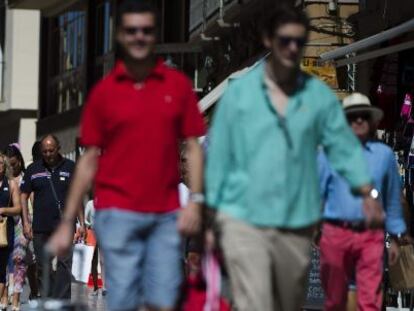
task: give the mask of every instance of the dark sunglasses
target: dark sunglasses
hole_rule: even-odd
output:
[[[134,35],[139,32],[140,32],[145,35],[153,35],[155,32],[155,27],[149,26],[145,26],[147,27],[123,27],[123,31],[127,34],[130,35]]]
[[[367,121],[370,121],[371,119],[371,114],[367,112],[355,112],[353,113],[348,113],[346,116],[349,123],[351,123],[359,119]]]
[[[284,36],[276,35],[276,38],[280,44],[281,45],[285,47],[287,47],[293,42],[295,43],[297,47],[301,48],[305,46],[306,42],[306,38],[302,37],[298,37]]]

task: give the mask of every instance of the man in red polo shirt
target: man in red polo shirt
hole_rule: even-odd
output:
[[[72,222],[91,181],[95,178],[96,213],[95,228],[105,261],[106,284],[108,292],[107,299],[109,310],[136,310],[144,305],[148,310],[172,310],[176,303],[182,278],[181,265],[180,234],[190,235],[199,231],[201,220],[201,209],[204,198],[202,194],[202,178],[203,156],[197,137],[204,135],[205,128],[190,81],[181,73],[167,66],[154,56],[157,28],[157,13],[155,8],[146,1],[125,0],[118,10],[117,40],[122,51],[122,58],[111,73],[94,87],[85,106],[81,123],[81,143],[88,147],[77,166],[62,223],[49,244],[50,249],[59,254],[70,248],[72,233]],[[188,206],[178,213],[179,206],[178,185],[180,180],[179,169],[179,143],[183,139],[186,143],[191,194]]]

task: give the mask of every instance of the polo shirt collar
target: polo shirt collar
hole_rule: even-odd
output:
[[[59,168],[63,165],[66,160],[65,157],[61,156],[61,160],[58,163],[53,169],[55,169],[55,170]],[[41,162],[44,168],[48,170],[50,170],[51,169],[42,158]]]
[[[120,60],[116,63],[115,67],[114,72],[116,79],[121,80],[125,79],[128,80],[135,80],[133,76],[128,72],[126,67],[124,61]],[[154,67],[149,75],[149,77],[153,77],[161,79],[164,78],[166,65],[165,65],[163,60],[162,58],[158,58]]]

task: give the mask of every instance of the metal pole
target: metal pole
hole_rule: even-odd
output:
[[[320,54],[320,58],[324,61],[326,61],[338,58],[346,55],[385,41],[393,38],[413,29],[414,29],[414,18],[400,25],[367,38],[348,45],[344,47],[336,49],[336,50]]]

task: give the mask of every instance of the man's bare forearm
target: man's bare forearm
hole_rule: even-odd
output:
[[[191,192],[199,193],[203,191],[203,152],[202,148],[198,142],[196,138],[191,138],[187,140],[186,150],[188,165],[189,187]]]
[[[78,219],[81,226],[85,226],[85,222],[84,211],[83,205],[81,205],[81,209],[80,207],[78,214]]]
[[[29,194],[25,193],[21,193],[21,202],[20,202],[22,207],[23,225],[25,225],[30,224],[29,213],[28,204]]]
[[[82,155],[76,167],[74,176],[72,181],[67,200],[63,220],[66,221],[74,221],[77,216],[81,216],[80,220],[82,224],[84,220],[82,206],[83,197],[87,192],[94,178],[96,172],[98,156],[99,156],[99,149],[94,147],[87,149],[84,155]]]

